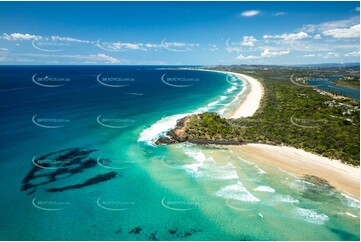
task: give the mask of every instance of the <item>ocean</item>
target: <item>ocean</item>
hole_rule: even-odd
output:
[[[221,73],[157,66],[0,66],[1,153],[0,186],[1,193],[0,206],[0,240],[7,240],[348,240],[360,240],[360,205],[358,201],[314,178],[296,176],[271,166],[262,167],[236,156],[226,148],[199,146],[186,143],[167,146],[155,146],[154,141],[172,127],[178,119],[188,114],[208,111],[226,115],[248,89],[246,84],[232,76]]]

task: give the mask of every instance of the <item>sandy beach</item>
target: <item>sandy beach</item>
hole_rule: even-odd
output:
[[[235,154],[261,166],[266,163],[276,166],[284,170],[295,174],[304,175],[312,175],[326,180],[333,186],[341,190],[345,193],[359,199],[360,193],[360,167],[355,167],[344,164],[337,160],[333,160],[307,152],[301,149],[297,149],[292,147],[280,146],[275,146],[263,144],[246,144],[248,145],[236,146],[229,146],[229,149]]]
[[[256,112],[260,105],[260,103],[264,93],[264,89],[261,83],[256,79],[247,75],[230,72],[227,73],[235,75],[244,81],[247,82],[247,87],[248,89],[246,95],[236,108],[232,113],[230,117],[231,118],[235,118],[248,117],[252,116]]]
[[[331,185],[360,200],[360,167],[354,167],[344,164],[337,160],[334,160],[307,152],[301,149],[297,149],[292,147],[267,145],[263,144],[247,144],[240,146],[229,146],[229,149],[241,157],[261,165],[265,163],[273,165],[292,173],[302,175],[311,175],[319,177],[328,181]],[[248,89],[240,103],[231,114],[231,118],[251,117],[258,109],[264,93],[264,89],[261,83],[256,79],[246,75],[230,72],[225,73],[236,75],[248,84]]]
[[[301,175],[312,175],[327,180],[330,184],[344,193],[360,200],[360,167],[355,167],[341,163],[339,160],[334,160],[304,151],[305,150],[284,146],[275,146],[263,144],[247,144],[239,146],[227,146],[232,152],[242,158],[246,159],[259,165],[272,165],[294,174]],[[247,83],[247,89],[236,108],[232,110],[229,118],[238,118],[251,116],[256,112],[260,105],[261,100],[264,94],[264,89],[261,83],[255,78],[242,74],[223,71],[223,73],[237,76]],[[206,71],[213,71],[211,70],[203,70]]]
[[[264,93],[264,89],[261,83],[256,79],[247,75],[233,72],[221,71],[202,69],[198,69],[198,70],[224,73],[230,75],[234,75],[243,81],[247,83],[247,88],[246,92],[242,96],[240,101],[236,108],[232,110],[230,114],[227,118],[235,118],[248,117],[252,116],[256,112],[260,105],[260,103]]]

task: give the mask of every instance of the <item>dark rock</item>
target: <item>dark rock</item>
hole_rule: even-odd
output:
[[[176,233],[177,232],[176,228],[175,230],[173,229],[171,229],[168,231],[170,235],[171,233],[172,235]]]
[[[155,143],[157,145],[164,145],[162,144],[166,145],[171,144],[178,143],[177,141],[165,136],[163,136],[159,138]]]
[[[142,227],[138,226],[139,227],[136,227],[130,230],[129,233],[130,234],[138,234],[142,231]]]

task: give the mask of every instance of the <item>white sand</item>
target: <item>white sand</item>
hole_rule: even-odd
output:
[[[253,116],[255,112],[256,112],[260,105],[261,100],[264,93],[264,89],[261,83],[256,79],[252,77],[242,74],[235,73],[229,72],[231,74],[235,75],[247,83],[247,87],[249,90],[248,89],[246,95],[244,98],[233,112],[233,114],[229,117],[231,118],[235,118],[248,117]]]
[[[221,71],[202,69],[196,69],[199,70],[204,71],[219,72],[231,75],[235,75],[236,76],[243,81],[246,82],[246,87],[247,89],[244,96],[241,97],[241,100],[237,107],[228,118],[235,118],[248,117],[253,116],[255,112],[256,112],[260,105],[260,103],[264,93],[264,89],[261,83],[256,79],[247,75],[233,72]]]
[[[360,167],[355,167],[341,163],[339,160],[333,160],[307,152],[301,149],[297,149],[292,147],[280,146],[275,146],[263,144],[246,144],[248,145],[234,146],[229,146],[229,149],[233,151],[237,155],[262,166],[262,164],[271,164],[292,173],[303,175],[313,175],[325,179],[333,186],[358,199],[360,196]]]
[[[250,161],[258,164],[261,166],[270,164],[285,170],[289,172],[301,175],[311,175],[319,177],[328,181],[331,185],[360,200],[360,167],[355,167],[341,163],[339,160],[334,160],[304,151],[304,150],[291,147],[281,146],[275,146],[263,144],[248,144],[239,146],[228,146],[235,154]],[[229,118],[239,118],[252,116],[258,109],[265,90],[262,85],[258,80],[247,75],[224,71],[224,73],[235,75],[247,83],[247,89],[242,99]]]

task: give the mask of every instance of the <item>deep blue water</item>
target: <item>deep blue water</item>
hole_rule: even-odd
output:
[[[172,146],[153,146],[154,139],[174,125],[177,119],[194,112],[214,111],[223,114],[227,112],[227,105],[238,98],[239,93],[246,88],[243,81],[230,82],[227,74],[203,71],[166,69],[154,66],[0,66],[0,153],[1,157],[0,190],[2,197],[0,201],[0,240],[360,240],[359,202],[335,190],[287,173],[266,165],[262,168],[235,155],[226,149],[205,147],[183,144]]]

